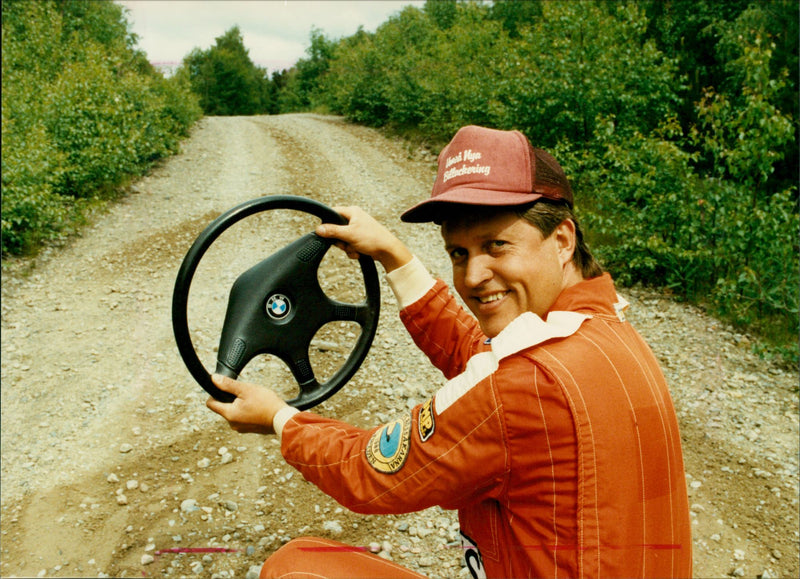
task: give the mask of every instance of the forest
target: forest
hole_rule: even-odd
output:
[[[796,364],[800,283],[798,276],[798,9],[797,0],[427,0],[422,8],[407,6],[370,33],[362,29],[350,36],[332,39],[319,29],[312,30],[305,56],[288,69],[269,73],[251,62],[238,26],[224,32],[208,50],[192,50],[176,73],[166,79],[150,67],[126,27],[124,11],[111,2],[54,0],[32,3],[15,0],[3,3],[3,255],[24,253],[43,240],[69,231],[68,215],[92,199],[105,196],[160,157],[170,154],[197,118],[204,115],[248,115],[311,111],[332,114],[397,135],[436,154],[461,125],[472,124],[520,130],[561,162],[573,184],[579,216],[602,263],[622,285],[641,284],[659,288],[765,337],[764,356],[777,353]]]

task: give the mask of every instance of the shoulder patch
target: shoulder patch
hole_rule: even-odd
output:
[[[429,398],[420,408],[418,418],[418,429],[420,438],[422,442],[428,441],[435,429],[435,422],[433,408],[433,398]]]
[[[373,434],[366,446],[366,457],[368,462],[376,471],[386,474],[392,474],[400,470],[406,461],[409,453],[411,424],[411,418],[408,414],[385,425]]]

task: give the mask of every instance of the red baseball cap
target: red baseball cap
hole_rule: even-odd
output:
[[[430,198],[415,205],[401,215],[401,220],[407,222],[442,221],[454,204],[481,206],[516,206],[533,202],[542,198],[565,201],[572,208],[573,196],[571,188],[562,168],[553,157],[543,150],[533,147],[520,131],[505,131],[475,126],[467,126],[460,129],[438,157],[438,172]]]

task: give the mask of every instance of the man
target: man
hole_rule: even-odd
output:
[[[278,433],[284,458],[321,489],[352,510],[364,513],[403,513],[435,505],[458,510],[466,561],[474,577],[692,576],[691,533],[679,430],[669,391],[653,353],[624,318],[625,304],[591,255],[572,212],[573,195],[562,169],[550,155],[532,147],[522,133],[470,126],[462,128],[439,156],[439,169],[431,197],[402,214],[406,222],[438,222],[452,263],[455,288],[474,316],[461,308],[442,280],[435,280],[396,237],[358,208],[339,209],[349,221],[346,226],[320,225],[317,234],[334,239],[349,255],[368,254],[382,264],[401,307],[401,318],[414,340],[449,381],[431,399],[380,428],[367,431],[291,408],[267,389],[215,377],[217,386],[238,396],[230,405],[209,399],[208,406],[226,418],[236,431]],[[366,554],[323,548],[331,543],[305,538],[288,544],[266,561],[261,576],[353,576],[418,576],[410,571]]]

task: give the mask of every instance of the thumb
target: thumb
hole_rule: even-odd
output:
[[[326,238],[332,237],[336,239],[338,231],[341,227],[334,224],[328,223],[322,223],[316,228],[315,233],[321,237]]]
[[[234,394],[238,397],[239,394],[242,390],[239,383],[233,379],[216,373],[211,376],[212,383],[221,390]]]

